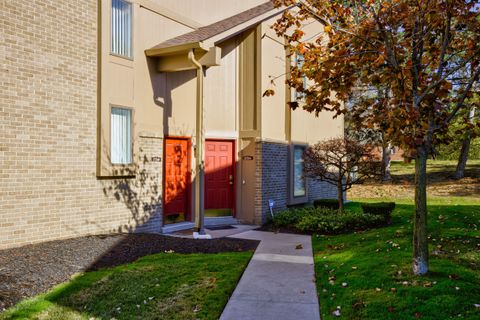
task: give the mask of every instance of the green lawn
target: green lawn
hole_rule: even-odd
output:
[[[441,173],[450,176],[455,172],[457,161],[449,160],[428,160],[427,173]],[[402,161],[392,161],[391,166],[391,175],[412,175],[413,179],[414,166],[415,162],[413,161],[410,163],[405,163]],[[467,177],[470,173],[470,175],[478,177],[480,173],[480,160],[471,159],[467,161],[466,171]]]
[[[22,302],[13,308],[1,314],[0,319],[56,319],[60,320],[83,319],[218,319],[223,309],[253,253],[249,252],[234,253],[204,254],[174,254],[164,253],[144,257],[133,263],[127,265],[86,273],[56,287],[47,293]]]
[[[463,198],[446,197],[429,199],[430,269],[430,275],[423,277],[415,277],[411,271],[413,202],[408,200],[388,199],[372,199],[364,201],[397,201],[391,226],[360,233],[335,236],[313,236],[315,264],[322,319],[338,318],[332,315],[339,305],[342,319],[351,319],[480,319],[480,309],[474,305],[480,303],[480,201]],[[360,210],[358,201],[347,205],[351,210]]]

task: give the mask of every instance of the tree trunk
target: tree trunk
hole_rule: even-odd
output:
[[[468,132],[467,137],[463,140],[461,149],[457,165],[456,170],[453,177],[455,179],[460,179],[464,178],[464,173],[468,157],[472,137],[470,132]],[[475,112],[475,108],[474,106],[470,108],[469,115],[469,119],[471,123],[474,123]]]
[[[339,213],[343,213],[344,211],[343,194],[343,181],[339,181],[337,185],[337,193],[339,208]]]
[[[415,160],[415,213],[413,229],[413,272],[417,275],[425,275],[428,271],[428,253],[427,230],[427,199],[426,195],[427,177],[426,167],[427,161],[427,148],[424,146],[417,148],[417,154]]]
[[[468,157],[470,147],[471,137],[470,135],[469,137],[465,138],[462,143],[462,147],[460,153],[457,165],[456,170],[453,177],[455,179],[460,179],[464,178],[464,173]]]
[[[391,159],[391,154],[392,150],[391,143],[386,144],[382,145],[382,181],[390,181],[391,179],[390,171]]]

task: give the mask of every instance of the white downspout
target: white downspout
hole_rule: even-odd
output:
[[[204,169],[205,171],[204,154],[203,117],[203,67],[195,58],[193,48],[188,54],[188,59],[196,66],[197,70],[196,105],[196,123],[195,146],[196,173],[195,178],[195,230],[197,234],[194,233],[194,238],[210,238],[209,235],[205,235],[204,224]]]

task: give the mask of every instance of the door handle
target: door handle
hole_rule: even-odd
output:
[[[229,175],[229,184],[232,185],[233,185],[233,175]]]

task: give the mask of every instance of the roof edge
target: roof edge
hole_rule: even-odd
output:
[[[147,57],[158,57],[172,55],[177,54],[181,52],[188,52],[188,51],[193,49],[197,51],[207,52],[208,48],[203,44],[204,43],[200,41],[198,42],[192,42],[174,46],[162,48],[153,48],[145,50],[145,53]]]

